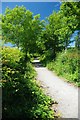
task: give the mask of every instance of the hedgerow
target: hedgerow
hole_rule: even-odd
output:
[[[56,60],[48,63],[47,66],[50,70],[55,71],[57,74],[58,75],[63,77],[66,78],[67,81],[72,82],[79,86],[80,86],[80,82],[78,76],[79,78],[78,64],[79,56],[78,55],[78,51],[75,49],[70,49],[65,52],[64,50],[63,52],[58,54]]]
[[[3,100],[2,107],[3,115],[3,119],[43,119],[54,118],[54,113],[51,109],[51,102],[52,102],[51,98],[45,95],[42,90],[36,82],[35,78],[36,74],[36,73],[33,68],[31,64],[31,63],[28,62],[24,63],[24,54],[20,52],[17,48],[13,48],[5,47],[2,50],[2,68],[3,72],[2,77],[2,86],[3,92],[2,96]]]

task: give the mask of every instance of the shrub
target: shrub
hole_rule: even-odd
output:
[[[78,85],[80,85],[80,82],[78,78],[78,58],[79,60],[78,55],[78,51],[75,49],[71,49],[69,50],[65,51],[67,52],[63,51],[63,52],[58,54],[56,60],[51,62],[48,64],[47,63],[47,67],[51,70],[57,71],[56,72],[57,74],[64,77],[65,78],[70,82],[73,82],[77,84]]]
[[[2,64],[3,62],[2,68],[3,72],[2,77],[2,81],[3,95],[2,93],[3,101],[2,107],[3,113],[3,119],[38,119],[43,119],[54,118],[54,113],[50,108],[52,100],[42,92],[41,88],[36,84],[35,77],[36,74],[31,64],[32,63],[24,63],[24,57],[23,53],[21,53],[18,49],[5,47],[5,48],[2,49]]]

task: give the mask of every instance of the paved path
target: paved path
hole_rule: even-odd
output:
[[[44,88],[46,87],[47,89],[48,95],[50,96],[58,102],[58,106],[57,107],[58,111],[62,114],[62,118],[78,118],[78,88],[62,80],[58,77],[52,72],[50,71],[46,68],[41,66],[41,65],[38,60],[36,60],[34,61],[35,65],[35,69],[37,72],[37,79],[40,81]]]

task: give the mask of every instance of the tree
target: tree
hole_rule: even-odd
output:
[[[67,49],[67,48],[71,42],[72,42],[70,38],[71,38],[72,35],[75,31],[80,29],[80,22],[79,18],[80,14],[80,5],[78,3],[72,2],[63,2],[61,6],[60,5],[60,10],[57,12],[53,12],[48,18],[49,22],[49,26],[53,26],[49,28],[53,30],[50,31],[55,31],[53,32],[55,36],[56,35],[58,39],[57,40],[58,42],[56,43],[60,44],[58,46],[58,49],[60,45],[63,50],[64,48]]]
[[[2,26],[3,40],[4,38],[6,42],[10,42],[17,45],[17,46],[21,48],[21,51],[22,49],[24,53],[25,51],[25,57],[26,55],[25,59],[27,59],[27,53],[32,52],[32,54],[35,50],[36,46],[36,41],[43,27],[43,22],[39,20],[40,16],[39,14],[35,16],[33,16],[33,13],[28,10],[26,10],[26,8],[22,6],[23,7],[20,7],[16,6],[15,8],[11,10],[12,9],[7,8],[4,15],[2,15]]]
[[[54,12],[46,19],[48,20],[44,22],[46,22],[45,25],[45,29],[43,30],[41,35],[39,41],[41,41],[41,44],[40,44],[42,48],[44,55],[45,53],[46,58],[49,58],[49,55],[51,59],[54,59],[56,56],[57,52],[62,51],[64,49],[66,50],[70,43],[73,42],[71,39],[73,33],[77,30],[79,30],[79,26],[80,20],[79,21],[80,11],[80,5],[77,4],[79,3],[71,2],[63,2],[61,5],[60,10],[58,12]],[[80,43],[76,41],[77,42],[76,44]]]
[[[65,33],[63,32],[61,32],[61,34],[64,33],[65,36],[66,34],[66,38],[69,40],[69,44],[67,41],[68,45],[67,43],[66,46],[67,48],[67,44],[68,46],[71,41],[70,40],[71,35],[75,32],[75,31],[80,29],[80,4],[77,2],[63,2],[63,3],[60,8],[60,10],[64,17],[63,16],[62,20],[66,19],[65,20],[64,24],[65,22],[64,26],[62,26],[63,31],[65,31]]]
[[[48,56],[48,60],[50,56],[50,59],[54,59],[56,55],[56,52],[58,49],[57,50],[58,46],[58,42],[57,37],[54,33],[54,31],[51,27],[49,23],[47,26],[46,24],[45,31],[44,29],[40,35],[38,43],[38,46],[40,46],[42,51],[43,51],[42,54],[43,52],[46,56],[47,58]],[[52,32],[52,30],[53,30],[53,31]]]
[[[74,23],[75,23],[73,27],[72,25],[73,28],[78,30],[79,28],[80,30],[80,3],[79,5],[80,2],[63,2],[62,6],[61,4],[61,9],[63,12],[64,16],[69,17],[73,17],[74,15],[75,19]]]
[[[42,32],[41,37],[40,35],[41,39],[41,44],[43,44],[42,48],[43,46],[44,49],[42,50],[46,52],[44,52],[47,58],[51,57],[49,58],[51,59],[55,59],[57,52],[61,51],[64,47],[63,42],[61,38],[60,31],[62,25],[61,21],[62,15],[60,12],[53,12],[47,19],[45,26],[45,28]]]

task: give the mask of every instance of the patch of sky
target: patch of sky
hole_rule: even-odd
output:
[[[13,47],[17,46],[9,42],[5,43],[4,46],[7,46]]]
[[[70,40],[73,41],[69,44],[68,48],[70,46],[71,47],[75,47],[75,43],[76,37],[78,34],[79,30],[76,30],[71,36]]]
[[[8,7],[12,9],[17,5],[20,6],[24,5],[22,6],[26,7],[26,9],[31,11],[32,13],[33,11],[33,15],[40,14],[41,16],[40,20],[41,19],[42,20],[49,16],[51,14],[52,14],[53,11],[58,11],[60,8],[61,3],[59,2],[12,2],[14,3],[10,2],[3,2],[2,5],[2,13],[4,14],[6,8]]]

